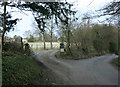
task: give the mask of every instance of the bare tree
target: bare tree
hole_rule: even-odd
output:
[[[5,27],[6,26],[5,22],[6,10],[6,6],[7,2],[4,2],[4,8],[3,21],[3,30],[2,39],[2,43],[3,45],[5,31],[6,30]]]
[[[51,23],[51,50],[53,47],[52,43],[53,39],[52,40],[53,32],[53,16],[52,14]]]
[[[45,45],[46,40],[45,31],[43,31],[42,34],[43,34],[43,38],[44,46],[44,51],[46,48],[46,43]]]
[[[27,37],[28,39],[30,36],[31,32],[32,31],[29,30],[25,31],[23,35]]]

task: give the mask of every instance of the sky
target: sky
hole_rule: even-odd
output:
[[[35,21],[33,16],[32,13],[33,12],[25,11],[22,12],[17,9],[13,8],[15,9],[9,9],[11,8],[7,7],[7,11],[20,11],[18,12],[12,12],[12,17],[13,19],[17,18],[21,18],[22,19],[18,21],[17,24],[16,26],[15,24],[15,30],[10,32],[6,34],[7,36],[12,37],[15,35],[19,35],[23,37],[25,37],[24,35],[26,30],[34,31],[35,27],[33,25],[34,21]],[[82,16],[82,14],[84,14],[88,12],[90,13],[88,14],[92,13],[92,14],[96,12],[96,10],[100,10],[98,9],[102,8],[110,2],[114,0],[68,0],[66,1],[74,4],[73,9],[77,10],[77,13],[76,14],[78,18],[81,18]],[[91,20],[94,22],[98,22],[98,20],[104,20],[105,18],[106,17],[102,17],[100,18],[95,19]]]

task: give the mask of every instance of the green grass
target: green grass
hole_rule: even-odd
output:
[[[120,67],[120,55],[119,57],[113,60],[113,63]]]
[[[91,58],[97,54],[95,53],[90,53],[86,55],[87,54],[81,54],[78,52],[74,54],[73,52],[73,55],[68,55],[64,53],[60,53],[60,51],[58,51],[55,56],[58,58],[67,59],[79,60],[80,59],[86,59]]]
[[[2,71],[2,84],[5,85],[24,85],[33,84],[40,83],[38,84],[42,83],[41,79],[43,75],[43,73],[40,67],[36,62],[35,60],[31,59],[27,56],[25,56],[21,54],[15,54],[11,52],[5,52],[3,53],[2,66],[3,70]]]
[[[43,55],[44,58],[48,58],[50,53],[52,52],[48,52]]]
[[[40,52],[44,50],[45,49],[32,49],[34,53],[35,52]]]
[[[61,53],[58,51],[55,56],[58,58],[67,59],[78,59],[78,57],[73,56],[65,54],[66,53]]]

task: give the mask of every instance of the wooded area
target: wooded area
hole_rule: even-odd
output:
[[[11,16],[12,11],[10,12],[9,13],[7,7],[19,9],[20,11],[24,13],[23,11],[28,11],[32,12],[33,18],[34,16],[35,21],[32,26],[34,26],[34,31],[26,30],[24,34],[24,35],[28,40],[28,42],[36,42],[38,43],[43,42],[44,44],[43,46],[44,50],[47,50],[46,46],[46,42],[50,42],[51,49],[54,49],[53,42],[59,42],[63,45],[64,51],[61,56],[61,52],[59,50],[56,54],[57,57],[67,58],[78,59],[89,58],[95,56],[99,56],[104,54],[111,53],[118,55],[120,55],[120,1],[115,0],[110,3],[109,3],[103,8],[102,8],[96,12],[101,12],[100,14],[90,15],[86,15],[80,20],[78,16],[76,16],[77,11],[72,9],[73,4],[70,3],[65,1],[66,2],[24,2],[26,1],[20,2],[9,2],[11,1],[4,2],[0,2],[0,6],[4,10],[0,15],[1,20],[1,24],[0,28],[1,28],[2,39],[3,69],[3,84],[31,84],[32,80],[28,80],[32,78],[37,78],[31,75],[41,76],[43,74],[38,75],[38,73],[30,74],[34,70],[37,72],[41,72],[38,67],[34,69],[34,67],[32,66],[36,66],[36,63],[35,63],[30,60],[24,60],[34,55],[33,51],[30,47],[28,43],[23,43],[22,40],[21,36],[17,35],[14,36],[15,41],[9,42],[5,42],[6,33],[11,32],[11,30],[15,31],[15,25],[23,19],[18,18],[12,19],[12,14]],[[108,16],[105,21],[108,23],[94,23],[93,24],[92,19],[98,18],[104,16]],[[16,77],[13,75],[13,71],[17,70],[19,70],[14,67],[20,68],[21,68],[22,65],[19,61],[23,62],[21,60],[25,61],[24,62],[23,66],[29,73],[25,73],[23,68],[20,72],[17,72]],[[10,63],[17,64],[13,61],[17,61],[21,66],[19,67],[19,65],[15,65],[15,66],[11,64]],[[27,61],[29,61],[28,66],[24,66]],[[7,73],[10,69],[10,72],[11,76],[7,75]],[[30,70],[27,70],[27,69],[27,67],[32,67]],[[9,64],[13,68],[8,68]],[[21,72],[23,76],[19,77]],[[13,56],[13,60],[11,63],[12,58]],[[20,59],[22,56],[24,58]],[[16,59],[18,56],[18,60]],[[32,65],[29,64],[32,63]]]

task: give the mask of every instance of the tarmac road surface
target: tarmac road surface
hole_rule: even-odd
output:
[[[53,71],[53,76],[54,74],[58,75],[56,77],[58,81],[54,81],[53,84],[66,85],[118,85],[118,69],[111,64],[111,60],[117,57],[115,54],[107,54],[102,56],[94,57],[90,59],[73,60],[71,60],[59,59],[55,57],[55,52],[56,54],[57,50],[49,50],[47,51],[43,51],[39,53],[36,54],[36,60],[44,64],[45,66]],[[45,59],[44,54],[48,53],[49,51],[48,58],[46,58]]]

